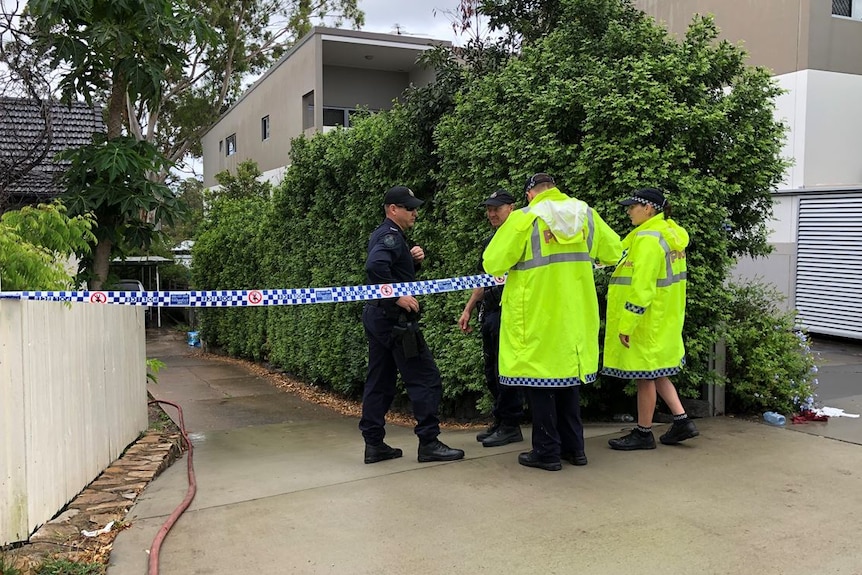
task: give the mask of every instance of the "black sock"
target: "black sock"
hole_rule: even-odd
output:
[[[648,427],[640,425],[637,425],[635,429],[641,434],[644,435],[650,434],[652,430],[651,426]]]
[[[673,416],[674,423],[681,422],[683,422],[688,419],[687,413],[683,412],[682,414],[676,415]]]

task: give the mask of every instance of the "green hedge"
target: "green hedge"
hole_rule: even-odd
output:
[[[678,381],[684,394],[695,395],[715,377],[707,369],[712,347],[731,314],[731,296],[723,287],[735,256],[767,254],[766,223],[771,213],[771,190],[780,180],[785,164],[779,156],[784,128],[773,120],[774,97],[780,92],[765,70],[746,68],[741,49],[716,40],[717,33],[710,20],[696,20],[685,40],[675,41],[648,19],[620,0],[563,0],[561,21],[550,35],[506,63],[478,74],[459,73],[437,54],[444,84],[408,93],[405,105],[361,119],[354,128],[294,140],[286,178],[269,199],[257,194],[227,193],[212,211],[193,251],[196,288],[317,287],[363,284],[367,237],[383,218],[382,193],[394,184],[408,185],[425,201],[410,237],[427,251],[420,280],[474,274],[480,245],[491,231],[477,203],[499,185],[519,196],[525,176],[540,169],[555,174],[562,189],[591,203],[622,236],[631,228],[617,201],[635,187],[657,185],[667,188],[678,221],[690,231],[688,311],[685,332],[689,366]],[[368,354],[360,320],[361,304],[341,304],[203,311],[202,336],[237,355],[266,360],[303,379],[359,398]],[[424,331],[444,376],[444,413],[467,416],[484,395],[479,332],[464,336],[455,325],[469,292],[421,297]],[[621,395],[618,380],[585,388],[582,398],[597,413]],[[607,272],[599,272],[599,292],[603,300]]]

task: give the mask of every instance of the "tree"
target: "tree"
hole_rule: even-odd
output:
[[[188,178],[179,183],[176,193],[177,200],[181,204],[184,216],[171,224],[163,225],[164,238],[167,248],[172,248],[183,241],[195,238],[199,227],[204,218],[204,189],[201,181],[195,178]]]
[[[50,60],[52,69],[59,69],[63,97],[108,102],[108,134],[113,137],[123,125],[138,139],[151,141],[172,164],[179,164],[188,154],[200,155],[200,137],[241,94],[244,80],[267,69],[294,41],[310,30],[312,19],[327,20],[337,26],[345,22],[360,27],[365,20],[355,0],[185,0],[177,3],[166,0],[31,0],[25,13],[25,35],[18,35],[18,51],[28,52],[32,61]],[[161,182],[170,176],[168,170],[156,175]]]
[[[705,380],[710,349],[730,302],[724,286],[734,257],[768,253],[766,222],[771,214],[771,192],[781,179],[786,164],[780,155],[784,127],[774,119],[774,98],[781,92],[766,70],[747,67],[742,49],[718,40],[714,23],[708,17],[694,20],[685,38],[678,42],[625,0],[560,0],[560,16],[546,36],[529,45],[498,72],[477,79],[459,96],[454,113],[443,119],[436,132],[443,179],[459,194],[448,194],[444,209],[450,220],[446,240],[454,246],[475,244],[476,213],[469,206],[494,186],[519,186],[530,172],[548,171],[556,175],[563,189],[592,204],[620,232],[630,228],[616,201],[634,188],[656,185],[667,189],[679,220],[693,236],[689,254],[689,303],[686,326],[690,370],[684,372],[691,392]],[[476,137],[476,126],[482,126],[481,137]]]
[[[153,157],[134,141],[145,141],[164,158],[150,162],[151,169],[143,172],[153,184],[130,185],[124,189],[152,193],[150,198],[116,200],[100,228],[124,223],[139,225],[134,244],[146,245],[158,220],[141,218],[138,212],[126,212],[119,219],[115,207],[137,210],[142,205],[157,206],[164,216],[179,204],[164,201],[169,197],[163,187],[173,165],[198,146],[200,136],[239,92],[244,73],[261,69],[283,50],[286,35],[307,30],[312,16],[321,17],[333,8],[343,8],[342,17],[362,22],[354,0],[288,3],[274,0],[188,0],[180,3],[167,0],[31,0],[24,15],[25,29],[31,38],[34,60],[46,60],[58,71],[59,89],[65,102],[82,96],[87,102],[105,101],[107,138],[93,143],[106,147],[101,152],[91,147],[86,153],[106,154],[109,149],[128,157]],[[102,244],[93,252],[90,286],[97,289],[105,281],[109,259],[123,246],[114,242],[120,236],[130,237],[127,225],[122,231],[105,229],[96,232]],[[86,198],[88,187],[74,190],[76,208],[102,204],[107,198]],[[289,17],[280,29],[270,30],[274,13]],[[66,181],[91,182],[93,175],[82,179],[79,174]],[[134,148],[121,152],[122,144]]]
[[[507,47],[509,52],[514,53],[519,52],[522,45],[535,43],[551,31],[561,21],[563,10],[561,0],[460,0],[455,12],[456,18],[454,28],[458,31],[478,30],[478,22],[481,16],[487,18],[490,32],[502,33],[501,44]]]
[[[241,199],[251,197],[258,197],[268,199],[272,194],[272,186],[269,182],[260,180],[261,172],[255,161],[249,160],[240,163],[237,167],[236,176],[227,171],[218,172],[215,177],[220,187],[208,194],[213,199],[223,198],[232,199]]]
[[[63,101],[72,102],[80,95],[90,104],[104,96],[106,104],[106,135],[96,134],[92,144],[63,155],[73,163],[63,177],[67,187],[67,199],[73,215],[93,211],[98,219],[95,233],[98,243],[90,261],[83,260],[91,289],[99,289],[106,279],[111,258],[130,246],[147,247],[155,235],[156,223],[177,214],[177,205],[169,189],[155,175],[166,172],[170,166],[151,143],[141,142],[124,135],[124,127],[128,125],[128,102],[139,102],[149,110],[161,98],[163,85],[169,70],[186,65],[181,43],[193,37],[206,38],[211,32],[185,5],[175,5],[169,0],[33,0],[27,5],[25,29],[32,35],[34,52],[48,60],[54,69],[60,69],[59,86]]]
[[[310,30],[313,19],[328,19],[338,27],[345,21],[356,27],[364,23],[364,15],[357,7],[357,0],[189,0],[189,8],[211,27],[213,33],[201,38],[190,38],[181,45],[189,65],[170,70],[165,84],[163,97],[148,110],[138,104],[131,115],[131,128],[138,138],[154,142],[169,160],[178,164],[189,154],[200,156],[200,138],[241,94],[245,80],[266,70],[298,39]]]
[[[8,11],[4,10],[0,23],[0,38],[4,39],[0,44],[0,61],[3,65],[0,69],[0,120],[4,133],[4,140],[0,157],[0,213],[8,208],[9,188],[21,180],[45,159],[51,147],[53,139],[53,108],[49,97],[50,87],[43,73],[28,51],[23,49],[27,44],[17,24],[20,7],[17,2],[10,2]],[[40,125],[21,125],[19,119],[20,109],[25,106],[31,107],[36,113],[27,116],[40,118]]]
[[[111,138],[97,133],[92,144],[61,153],[60,157],[71,162],[62,177],[66,190],[63,200],[69,207],[70,213],[76,215],[93,213],[97,222],[94,231],[96,244],[91,256],[81,260],[82,279],[86,279],[92,289],[100,289],[108,277],[108,267],[112,256],[127,253],[132,249],[147,249],[159,234],[154,222],[171,223],[180,213],[180,206],[172,191],[165,185],[151,180],[148,175],[164,168],[166,162],[152,144],[126,136]]]
[[[93,237],[91,230],[94,222],[91,216],[81,216],[69,217],[64,206],[58,203],[47,205],[27,206],[19,210],[7,212],[0,217],[0,289],[7,291],[16,290],[58,290],[73,287],[73,276],[66,268],[69,258],[76,253],[86,252]]]

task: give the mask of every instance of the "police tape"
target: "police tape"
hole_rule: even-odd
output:
[[[419,295],[440,293],[501,285],[505,283],[505,277],[494,277],[487,274],[452,278],[387,284],[314,288],[230,290],[188,291],[28,291],[0,292],[0,299],[14,300],[49,301],[165,307],[230,307],[291,305],[367,301],[411,295]]]

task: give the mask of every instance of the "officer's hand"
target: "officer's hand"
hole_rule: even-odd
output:
[[[471,326],[469,324],[471,314],[468,310],[464,310],[461,315],[458,321],[458,324],[462,332],[466,333],[470,333],[473,331]]]
[[[400,296],[396,301],[396,305],[408,311],[419,312],[419,303],[414,296]]]
[[[415,246],[411,248],[410,252],[414,262],[419,263],[423,261],[425,257],[424,250],[419,246]]]
[[[624,347],[629,348],[630,346],[630,336],[625,334],[619,333],[619,338],[621,342]]]

